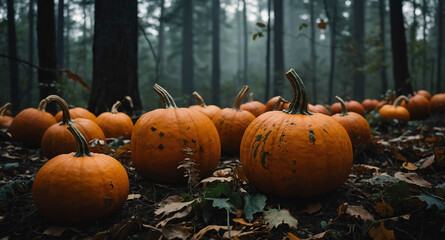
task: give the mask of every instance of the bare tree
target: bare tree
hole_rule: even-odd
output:
[[[381,46],[380,55],[382,62],[386,63],[386,59],[385,28],[385,0],[379,0],[379,8],[380,28],[379,32],[380,38],[380,42]],[[381,92],[382,94],[386,93],[386,92],[388,88],[387,74],[386,69],[387,71],[386,64],[381,68],[380,72],[381,80]]]
[[[243,85],[247,85],[248,83],[248,38],[247,23],[246,2],[247,1],[243,0],[243,17],[244,41],[244,61],[243,80]]]
[[[15,20],[14,1],[12,0],[8,0],[7,2],[8,36],[8,54],[12,57],[17,58],[16,34]],[[19,108],[19,102],[18,98],[19,93],[18,76],[18,70],[17,61],[10,59],[9,65],[10,67],[10,77],[11,89],[10,96],[11,94],[12,111],[14,114],[18,112]]]
[[[190,103],[190,95],[191,97],[194,90],[194,74],[193,43],[193,0],[183,0],[184,7],[183,18],[183,39],[182,62],[182,93],[188,97]]]
[[[364,0],[353,0],[353,36],[355,45],[356,53],[356,57],[354,60],[354,65],[355,69],[353,74],[354,86],[354,98],[358,100],[363,100],[365,96],[365,76],[362,69],[364,65],[364,46],[365,26],[364,22],[365,6]]]
[[[282,95],[283,89],[284,77],[284,60],[283,37],[283,13],[284,15],[283,6],[283,0],[274,0],[274,72],[273,76],[274,86],[273,90],[275,96]]]
[[[34,34],[35,28],[35,14],[34,12],[35,0],[30,0],[29,5],[29,12],[28,16],[29,20],[28,37],[28,61],[31,63],[35,62],[34,61],[34,46],[35,38]],[[27,98],[26,105],[28,106],[32,106],[33,88],[34,74],[34,70],[30,69],[28,77],[27,88],[28,93]]]
[[[269,99],[270,85],[270,43],[271,35],[270,37],[271,27],[271,19],[270,21],[271,13],[271,1],[273,0],[268,0],[268,15],[267,28],[267,32],[266,55],[266,76],[265,97],[265,101],[266,103]]]
[[[311,28],[310,39],[311,67],[312,78],[313,96],[313,103],[317,103],[317,98],[316,79],[316,63],[317,59],[315,47],[315,32],[316,26],[315,22],[314,5],[314,0],[310,0],[310,22]]]
[[[220,26],[219,28],[220,23],[219,15],[220,9],[220,0],[213,0],[212,3],[212,95],[212,103],[216,105],[220,104],[219,98],[220,84]]]
[[[330,59],[330,70],[329,81],[328,92],[329,90],[328,98],[328,102],[331,103],[333,99],[333,88],[334,78],[335,66],[335,62],[336,34],[337,14],[337,0],[333,0],[332,2],[333,6],[333,15],[331,19],[330,19],[332,23],[330,32],[331,34],[331,43],[330,52],[331,50]]]
[[[438,43],[437,41],[438,46],[437,57],[437,75],[436,90],[437,94],[442,92],[441,87],[441,82],[443,81],[442,76],[442,62],[443,42],[443,1],[439,0],[438,3],[437,15],[438,19]]]

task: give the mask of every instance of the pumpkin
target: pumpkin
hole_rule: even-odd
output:
[[[272,98],[266,103],[266,112],[269,111],[273,111],[278,110],[280,111],[287,108],[289,106],[289,102],[280,96],[276,96]]]
[[[428,99],[422,95],[418,94],[413,96],[407,101],[407,103],[403,102],[402,101],[401,106],[406,108],[409,111],[411,120],[418,119],[424,119],[429,116],[430,112],[430,103]]]
[[[106,138],[118,138],[122,136],[125,139],[131,139],[131,136],[133,127],[133,123],[130,117],[126,114],[118,111],[119,106],[121,105],[121,101],[117,101],[112,107],[110,112],[105,112],[99,115],[96,120],[97,123],[104,132]]]
[[[293,68],[285,74],[294,89],[294,95],[288,110],[267,112],[254,120],[245,131],[240,148],[240,159],[245,173],[250,183],[264,193],[285,197],[309,197],[323,194],[333,191],[341,186],[347,180],[353,161],[353,154],[351,142],[347,133],[343,126],[331,117],[323,114],[309,112],[306,91],[302,81]]]
[[[40,146],[42,138],[46,130],[51,126],[57,122],[53,115],[45,111],[45,108],[47,103],[44,98],[39,104],[38,109],[32,108],[28,108],[23,110],[18,114],[16,116],[13,121],[12,121],[8,130],[11,134],[14,141],[22,141],[25,145],[29,147],[36,148]]]
[[[359,102],[352,100],[345,102],[346,106],[347,107],[349,112],[355,112],[361,115],[364,115],[365,111],[365,108]],[[341,103],[337,102],[333,104],[332,104],[330,108],[332,115],[343,112],[342,111]]]
[[[193,163],[186,163],[183,165],[184,161],[192,161],[201,178],[209,176],[213,173],[219,163],[221,152],[220,140],[216,129],[211,120],[204,114],[196,110],[187,108],[178,108],[171,95],[159,85],[155,84],[154,89],[160,96],[165,104],[166,108],[151,111],[141,116],[134,126],[131,141],[132,160],[137,172],[144,177],[151,179],[157,182],[173,184],[185,183],[184,168],[177,169],[179,166],[185,166]]]
[[[84,118],[89,119],[93,121],[96,121],[96,116],[92,113],[86,109],[79,107],[74,107],[76,108],[69,109],[70,115],[72,119],[80,118]],[[59,111],[55,116],[55,117],[57,121],[58,122],[62,121],[63,115],[62,111]]]
[[[13,119],[13,117],[6,115],[6,113],[8,109],[11,105],[12,104],[8,102],[3,106],[0,109],[0,129],[5,129],[9,128],[10,125]]]
[[[423,96],[425,97],[430,101],[432,97],[432,96],[428,91],[424,90],[418,90],[415,94],[415,95],[419,95],[418,94]]]
[[[79,130],[88,142],[94,139],[105,141],[105,136],[101,128],[92,120],[83,118],[71,119],[69,109],[67,103],[63,99],[56,95],[51,95],[44,99],[49,103],[55,101],[61,106],[63,114],[62,122],[54,124],[46,130],[42,138],[41,144],[42,154],[48,158],[52,158],[58,155],[73,152],[76,150],[76,140],[67,128],[68,122],[74,122],[74,124]],[[90,147],[89,151],[96,152],[101,152],[100,146]]]
[[[349,136],[353,146],[358,146],[359,144],[363,144],[369,142],[371,138],[371,134],[370,127],[368,121],[364,117],[357,113],[353,112],[349,112],[344,101],[340,97],[336,96],[336,98],[340,103],[342,107],[342,113],[338,113],[332,116],[336,120],[344,127],[347,132]]]
[[[215,114],[221,110],[222,109],[215,105],[207,105],[202,97],[197,91],[193,92],[193,95],[200,105],[194,105],[189,107],[189,108],[197,110],[205,114],[206,115],[211,119],[213,118]]]
[[[327,109],[327,108],[320,104],[312,105],[313,104],[308,104],[308,109],[310,112],[317,113],[321,113],[329,116],[330,115],[328,110]]]
[[[439,93],[441,94],[437,94],[432,97],[430,103],[431,108],[431,112],[436,113],[441,113],[445,112],[445,93]]]
[[[407,109],[399,105],[402,100],[404,100],[408,101],[408,100],[407,96],[401,95],[396,99],[392,105],[386,104],[388,105],[385,105],[380,108],[379,113],[381,116],[383,120],[395,119],[401,121],[409,121],[410,119],[410,114]]]
[[[55,221],[66,222],[82,222],[100,219],[109,215],[117,211],[123,206],[127,199],[129,190],[129,182],[127,174],[123,166],[115,159],[107,155],[101,154],[91,154],[88,148],[88,144],[86,140],[77,128],[74,123],[68,121],[68,129],[72,134],[76,140],[77,146],[77,152],[68,154],[64,154],[56,156],[43,165],[37,173],[35,177],[32,189],[33,200],[38,211],[41,215]]]
[[[242,110],[240,109],[240,105],[247,92],[249,88],[246,84],[238,94],[236,98],[234,103],[233,108],[225,108],[216,114],[212,120],[216,127],[218,131],[221,143],[221,148],[223,153],[230,154],[238,154],[240,150],[240,146],[243,135],[245,130],[248,126],[255,118],[253,114],[248,111]]]
[[[257,117],[262,114],[266,111],[266,105],[258,101],[253,101],[253,93],[250,93],[249,96],[249,101],[243,104],[241,104],[240,109],[243,110],[251,112],[255,117]]]
[[[367,99],[363,100],[361,104],[366,111],[370,111],[374,110],[378,108],[380,102],[378,100],[374,99]]]

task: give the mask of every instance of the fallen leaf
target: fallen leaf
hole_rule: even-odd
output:
[[[251,219],[255,213],[262,212],[266,204],[267,197],[265,195],[259,194],[255,194],[257,195],[247,195],[244,197],[245,203],[244,212],[247,220]]]
[[[227,168],[225,169],[221,169],[214,172],[212,173],[213,177],[225,177],[230,176],[232,175],[232,171],[231,168]]]
[[[322,205],[318,202],[316,203],[312,203],[308,204],[304,210],[303,209],[303,213],[307,213],[312,214],[319,212],[322,208]]]
[[[206,233],[213,230],[219,232],[221,230],[228,230],[228,227],[226,226],[213,225],[209,225],[202,229],[197,233],[192,236],[191,240],[198,240],[202,238]]]
[[[232,221],[240,224],[244,226],[250,226],[248,227],[255,226],[260,226],[264,223],[262,223],[262,219],[261,216],[258,220],[253,223],[250,223],[246,222],[244,218],[236,218],[232,219]]]
[[[288,232],[287,236],[284,237],[283,240],[300,240],[302,239],[296,236],[290,232]]]
[[[414,171],[418,169],[420,168],[418,167],[414,164],[410,162],[404,162],[402,165],[403,168],[410,171]]]
[[[392,217],[394,215],[394,211],[392,207],[388,204],[385,202],[378,202],[374,207],[377,213],[378,214],[382,217]]]
[[[435,155],[430,155],[432,156],[429,156],[425,158],[421,159],[414,164],[420,168],[418,169],[424,169],[430,167],[432,167],[432,165],[435,161]]]
[[[205,184],[213,182],[230,182],[234,180],[231,176],[229,177],[209,177],[202,180],[201,179],[201,183]]]
[[[432,186],[432,184],[425,180],[415,173],[413,172],[406,173],[400,172],[398,172],[394,174],[394,176],[395,178],[410,184],[413,184],[422,187],[431,188]]]
[[[139,199],[141,196],[141,194],[129,194],[127,198],[127,200]]]
[[[432,207],[434,205],[436,206],[438,210],[443,211],[441,210],[445,210],[445,204],[443,201],[443,199],[438,199],[441,197],[436,197],[424,194],[420,194],[422,195],[417,196],[418,199],[426,203],[428,209]]]
[[[51,226],[42,233],[49,236],[60,237],[61,237],[64,232],[69,229],[69,228],[61,226]]]
[[[275,227],[277,227],[283,223],[295,228],[297,227],[298,221],[290,214],[288,210],[282,209],[271,209],[269,210],[264,212],[264,219],[265,223],[269,229],[271,229]]]
[[[340,218],[340,216],[344,214],[346,211],[348,207],[348,204],[346,203],[342,203],[337,209],[337,214],[336,218],[332,219],[329,220],[328,225],[331,224]]]
[[[287,233],[289,234],[282,239],[284,240],[315,240],[324,239],[324,238],[332,233],[332,230],[326,230],[326,231],[319,233],[308,238],[303,239],[296,236],[290,232]]]
[[[177,212],[170,217],[168,217],[160,222],[155,226],[158,227],[156,228],[163,227],[170,221],[176,219],[180,219],[188,216],[192,211],[192,206],[188,206],[188,207],[181,210]]]
[[[19,159],[21,158],[17,156],[13,156],[11,155],[7,152],[4,153],[0,156],[6,158],[7,158],[11,160],[14,160]]]
[[[346,210],[346,213],[350,215],[361,219],[365,221],[374,221],[374,218],[364,207],[360,206],[353,205],[349,205]]]
[[[240,180],[241,183],[246,183],[248,180],[246,176],[242,167],[240,166],[236,166],[233,171],[235,175],[234,178]]]
[[[191,236],[191,230],[193,230],[193,228],[180,225],[167,225],[162,228],[162,235],[167,239],[182,239],[184,240]]]
[[[317,25],[318,28],[321,29],[326,29],[326,24],[322,18],[319,23]]]
[[[157,204],[157,208],[154,213],[159,219],[164,217],[165,216],[170,214],[181,210],[191,205],[195,200],[190,201],[186,202],[182,202],[182,197],[177,195],[174,195],[170,196],[164,200]]]
[[[440,162],[444,160],[445,158],[445,148],[441,147],[443,148],[436,148],[434,151],[435,159],[438,161],[436,162]]]
[[[399,152],[395,151],[394,150],[393,156],[394,154],[395,159],[401,161],[406,162],[409,160]]]
[[[389,230],[384,227],[384,223],[382,222],[381,221],[379,227],[372,227],[369,231],[368,233],[371,238],[375,240],[395,240],[394,230]]]

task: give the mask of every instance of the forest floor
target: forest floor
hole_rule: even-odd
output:
[[[0,239],[163,239],[226,239],[230,237],[234,239],[372,239],[445,239],[445,115],[436,115],[424,121],[413,121],[406,124],[381,124],[370,120],[374,137],[372,142],[355,150],[354,165],[347,181],[341,188],[329,194],[311,199],[280,199],[263,195],[247,183],[237,156],[223,156],[214,177],[197,184],[186,186],[167,186],[154,183],[138,175],[129,160],[128,144],[116,141],[104,150],[122,162],[126,169],[130,180],[129,198],[121,210],[104,219],[83,224],[62,224],[49,221],[38,214],[33,202],[31,192],[33,179],[37,171],[48,159],[41,156],[39,149],[29,149],[16,142],[11,142],[4,132],[0,136]]]

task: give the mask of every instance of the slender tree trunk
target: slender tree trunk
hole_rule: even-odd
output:
[[[109,110],[112,105],[118,100],[122,100],[126,96],[131,96],[134,106],[133,110],[136,114],[140,113],[142,107],[138,87],[137,63],[138,49],[138,35],[137,0],[95,0],[95,19],[93,49],[93,80],[91,93],[89,101],[89,110],[96,114]],[[124,105],[121,109],[131,113],[130,107]]]
[[[412,9],[413,19],[413,23],[411,24],[410,35],[411,51],[409,52],[413,55],[411,56],[410,57],[410,61],[411,77],[411,81],[413,85],[413,86],[416,90],[418,87],[417,78],[415,69],[416,65],[415,56],[416,47],[415,46],[416,38],[417,32],[416,34],[417,28],[417,20],[415,12],[417,5],[416,0],[411,1],[413,5]]]
[[[220,85],[220,35],[220,30],[219,26],[220,22],[219,16],[220,8],[220,0],[213,0],[212,3],[212,60],[212,103],[215,105],[220,105],[219,97]]]
[[[423,24],[423,58],[422,77],[422,88],[425,89],[426,89],[427,78],[426,74],[427,66],[427,52],[428,50],[426,38],[427,37],[426,32],[427,24],[426,20],[427,12],[427,1],[425,0],[423,0],[422,6]]]
[[[65,52],[64,54],[65,58],[64,65],[66,69],[70,69],[70,50],[69,46],[70,42],[69,39],[71,27],[70,15],[69,0],[68,0],[66,6],[66,13],[67,11],[66,17],[67,15],[66,24],[66,30],[64,48]]]
[[[330,51],[331,49],[330,60],[330,66],[329,85],[329,89],[328,100],[329,104],[331,104],[333,99],[333,90],[334,82],[335,62],[335,55],[336,41],[335,37],[336,37],[335,31],[336,33],[336,29],[337,19],[336,21],[337,15],[337,0],[332,0],[333,8],[333,15],[331,21],[332,21],[332,25],[330,33],[331,33],[331,46]]]
[[[268,0],[268,13],[267,30],[267,34],[266,53],[266,76],[265,97],[265,101],[266,103],[269,99],[270,85],[270,45],[271,33],[270,35],[271,29],[271,1],[273,0]]]
[[[194,82],[193,78],[194,73],[193,68],[194,68],[193,49],[193,0],[184,0],[183,25],[183,41],[182,64],[182,93],[187,96],[189,100],[186,102],[190,102],[191,97],[194,90]]]
[[[236,84],[240,84],[243,82],[239,79],[241,79],[241,73],[243,68],[243,64],[242,53],[243,55],[242,46],[242,36],[243,38],[242,29],[242,18],[240,8],[240,0],[238,0],[237,7],[236,15],[237,27],[237,62],[238,68],[236,74]]]
[[[274,0],[274,75],[273,73],[274,88],[273,86],[275,96],[282,95],[283,91],[284,67],[284,61],[283,38],[283,0]]]
[[[159,79],[163,79],[164,67],[164,45],[165,47],[164,40],[164,35],[165,31],[164,26],[165,4],[165,0],[161,0],[160,5],[159,30],[157,31],[159,32],[158,39],[158,60],[157,58],[158,64],[158,75]]]
[[[381,48],[380,52],[381,62],[386,63],[386,58],[385,27],[385,0],[379,0],[379,7],[380,27],[379,33],[380,37],[380,42]],[[388,89],[387,70],[386,65],[385,63],[380,70],[381,82],[381,94],[385,94]]]
[[[437,94],[442,92],[441,85],[442,80],[443,82],[442,75],[442,63],[443,43],[443,2],[444,1],[440,0],[438,2],[437,16],[438,14],[438,39],[437,64],[437,75],[436,90]]]
[[[83,72],[83,76],[87,76],[87,74],[90,74],[85,70],[87,69],[86,65],[87,61],[87,52],[89,51],[87,43],[88,43],[88,31],[86,21],[87,23],[87,0],[82,0],[82,5],[83,19],[84,19],[82,27],[83,36],[82,41],[83,52],[82,54],[83,62],[80,64]]]
[[[314,104],[317,103],[317,97],[316,76],[316,63],[317,59],[315,45],[315,32],[316,26],[315,22],[314,5],[314,0],[310,0],[310,13],[311,37],[310,42],[311,64],[312,82],[313,98],[311,102],[313,101]]]
[[[246,0],[243,0],[243,17],[244,43],[244,60],[243,79],[243,84],[246,85],[248,84],[248,36],[247,25]]]
[[[353,75],[354,85],[354,98],[357,100],[363,100],[365,96],[365,76],[362,69],[364,65],[364,33],[365,35],[364,27],[365,27],[364,23],[365,5],[364,0],[353,0],[353,10],[354,14],[353,21],[353,36],[355,44],[356,52],[356,60],[354,60],[354,71]]]
[[[65,3],[64,5],[64,0],[59,0],[58,3],[58,10],[57,31],[56,47],[57,55],[57,67],[59,68],[63,68],[64,66],[63,62],[64,58],[64,9]]]
[[[8,36],[8,54],[12,57],[17,58],[16,34],[15,20],[14,1],[12,0],[8,0],[7,2]],[[12,109],[13,115],[17,113],[19,109],[19,96],[18,69],[17,62],[11,59],[9,62],[10,68],[10,72],[11,92],[10,90],[11,98]]]
[[[406,41],[404,23],[404,19],[402,11],[402,0],[389,0],[390,6],[390,11],[391,33],[391,42],[393,54],[393,69],[395,84],[397,95],[406,95],[412,93],[412,87],[409,81],[409,76],[407,54]]]
[[[34,12],[35,0],[30,0],[29,7],[29,15],[28,13],[29,19],[28,40],[28,60],[30,63],[34,63],[34,45],[35,39],[34,35],[35,27],[35,14]],[[29,72],[27,86],[29,92],[28,92],[26,104],[29,108],[33,105],[32,103],[33,97],[33,87],[34,73],[33,69],[30,69]]]

